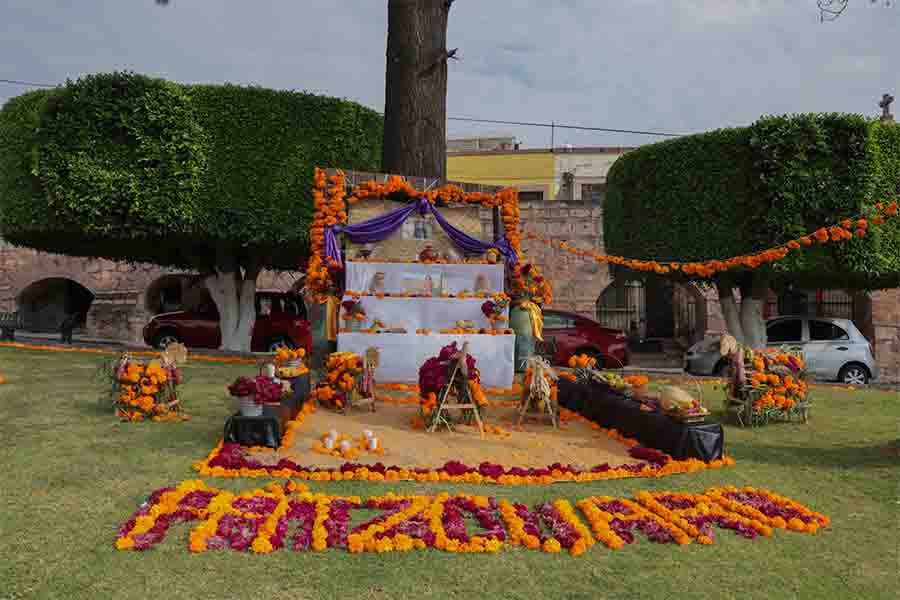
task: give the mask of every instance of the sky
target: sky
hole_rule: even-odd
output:
[[[836,22],[820,23],[816,0],[455,0],[449,19],[448,48],[458,48],[459,60],[449,64],[448,116],[564,124],[684,134],[750,123],[761,115],[806,112],[852,112],[876,117],[882,93],[900,94],[900,7],[855,0]],[[0,79],[53,84],[93,72],[129,70],[186,83],[235,83],[301,90],[351,99],[379,111],[383,110],[387,0],[172,0],[167,8],[145,0],[1,0],[0,13]],[[448,136],[513,135],[526,147],[548,147],[550,129],[449,121]],[[555,130],[555,145],[631,146],[665,139],[658,136]],[[30,88],[0,83],[0,103]],[[900,115],[900,100],[892,112]]]

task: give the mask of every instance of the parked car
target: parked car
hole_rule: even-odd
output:
[[[305,319],[305,308],[301,299],[289,293],[260,291],[256,296],[256,307],[257,315],[251,338],[251,351],[256,352],[272,352],[282,347],[311,349],[310,325]],[[208,302],[194,310],[170,312],[155,316],[143,329],[144,342],[160,350],[172,343],[182,343],[191,348],[219,348],[221,344],[220,318],[214,303]]]
[[[850,320],[821,317],[783,316],[766,321],[767,345],[803,352],[809,374],[820,379],[837,381],[850,385],[864,385],[878,377],[878,369],[871,345]],[[696,375],[725,375],[729,368],[727,360],[719,354],[719,339],[713,338],[697,343],[688,350],[685,356],[685,372]]]
[[[606,368],[620,368],[629,364],[629,352],[627,342],[627,337],[623,331],[607,328],[592,320],[577,314],[561,311],[544,309],[543,314],[543,336],[553,355],[553,365],[566,366],[570,357],[579,354],[586,354],[598,359],[598,366]]]

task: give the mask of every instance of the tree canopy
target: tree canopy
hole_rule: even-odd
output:
[[[645,259],[695,261],[748,254],[769,248],[845,219],[860,215],[880,201],[896,198],[900,178],[900,127],[852,115],[806,114],[784,117],[764,117],[749,127],[720,130],[643,146],[624,155],[610,168],[604,218],[605,239],[608,252]],[[900,285],[900,224],[890,220],[867,235],[842,244],[817,246],[791,254],[784,260],[773,264],[768,274],[775,280],[814,286],[854,289],[875,289]]]
[[[605,242],[610,253],[660,262],[720,259],[756,253],[872,210],[876,203],[895,199],[900,181],[900,126],[843,114],[803,114],[779,117],[763,117],[749,127],[714,131],[643,146],[620,157],[609,171],[604,220]],[[749,344],[765,343],[759,306],[769,287],[791,284],[804,287],[867,290],[900,286],[900,224],[893,220],[841,244],[816,245],[790,254],[783,260],[749,271],[718,273],[712,280],[718,287],[729,328],[740,340],[746,331],[752,331]],[[738,321],[731,295],[734,287],[740,288],[743,300]]]
[[[295,269],[308,249],[308,224],[313,210],[310,190],[314,166],[326,164],[373,171],[380,167],[382,120],[378,114],[353,102],[310,94],[230,85],[181,85],[130,73],[91,75],[56,89],[28,93],[10,100],[0,112],[0,232],[10,242],[46,251],[203,269],[216,267],[217,256],[227,255],[238,262],[251,258],[265,266]]]

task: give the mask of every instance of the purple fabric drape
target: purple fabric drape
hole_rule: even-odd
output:
[[[483,254],[493,247],[507,258],[510,264],[515,264],[518,260],[517,254],[504,234],[494,243],[483,242],[456,228],[445,219],[436,208],[423,198],[419,198],[414,202],[375,218],[356,224],[343,227],[335,225],[325,228],[324,236],[326,259],[342,264],[341,252],[336,237],[337,233],[346,235],[350,241],[356,244],[372,243],[385,239],[397,230],[416,209],[424,216],[429,210],[454,244],[470,254]]]
[[[400,227],[414,210],[419,209],[422,213],[425,208],[422,204],[428,204],[423,198],[416,202],[412,202],[402,207],[384,214],[378,217],[356,224],[343,227],[334,225],[326,228],[324,233],[326,258],[342,264],[340,248],[337,242],[336,234],[346,235],[351,242],[359,244],[373,243],[385,239]]]
[[[472,237],[460,230],[456,228],[443,217],[434,206],[429,204],[429,209],[453,243],[468,253],[478,255],[483,254],[494,247],[509,260],[510,264],[515,264],[519,258],[504,234],[494,243],[487,243]]]

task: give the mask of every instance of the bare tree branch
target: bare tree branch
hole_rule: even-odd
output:
[[[820,22],[828,22],[836,20],[845,12],[849,5],[849,0],[817,0],[817,6],[820,12]],[[892,0],[868,0],[874,5],[880,1],[886,7],[892,6]]]

